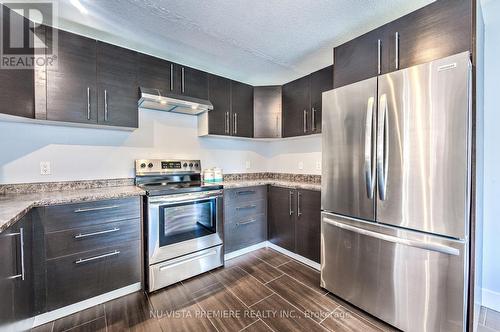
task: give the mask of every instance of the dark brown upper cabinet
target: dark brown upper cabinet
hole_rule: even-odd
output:
[[[473,13],[472,0],[440,0],[400,18],[387,25],[386,33],[390,42],[389,53],[389,66],[383,73],[406,68],[462,52],[472,50]]]
[[[298,79],[284,85],[282,89],[282,136],[287,137],[307,135],[321,133],[322,92],[333,89],[333,66],[329,66],[311,74]]]
[[[208,99],[208,73],[192,68],[178,64],[171,63],[171,72],[172,74],[171,87],[170,91],[175,94],[184,95],[195,98],[204,99]]]
[[[34,95],[35,91],[34,82],[34,69],[6,69],[0,68],[0,113],[25,117],[34,119],[35,115]],[[8,24],[11,17],[17,17],[22,19],[26,30],[29,26],[30,22],[26,18],[22,18],[17,14],[6,7],[0,4],[0,8],[2,13],[1,24]],[[34,52],[33,49],[27,49],[28,56],[33,56]]]
[[[233,136],[244,137],[253,137],[253,128],[254,123],[253,114],[253,86],[235,81],[231,81],[231,117],[230,121],[231,133]]]
[[[97,84],[96,80],[97,76],[97,44],[96,40],[73,34],[65,31],[59,30],[57,34],[58,50],[57,67],[48,66],[46,75],[47,77],[46,86],[47,92],[46,115],[47,120],[82,123],[89,124],[97,124],[98,120],[98,103]],[[52,37],[53,33],[47,33],[47,42],[50,46],[53,42]],[[48,32],[52,28],[47,28]]]
[[[208,133],[215,135],[231,135],[231,123],[230,119],[231,113],[231,100],[230,98],[231,80],[220,76],[209,74],[209,94],[208,98],[213,105],[213,110],[208,112]]]
[[[159,58],[144,54],[138,52],[138,80],[139,86],[154,89],[158,89],[165,92],[170,91],[171,85],[171,75],[173,72],[173,63]]]
[[[282,137],[288,137],[306,135],[310,124],[308,121],[310,109],[310,77],[308,76],[303,77],[283,85],[282,92]]]
[[[376,76],[386,70],[388,66],[388,44],[386,30],[386,26],[383,26],[345,43],[339,46],[334,49],[334,64],[333,87],[335,88],[360,81]]]
[[[310,111],[311,109],[310,118],[310,122],[311,124],[310,129],[311,133],[321,133],[322,113],[322,93],[331,90],[333,87],[333,66],[329,66],[315,72],[310,75],[310,94],[311,100]]]
[[[97,70],[98,104],[98,124],[134,128],[138,128],[138,98],[139,92],[138,88],[137,71],[138,64],[137,57],[137,52],[101,42],[97,43]]]
[[[350,84],[382,74],[424,63],[455,54],[472,50],[473,12],[473,2],[469,0],[439,0],[370,32],[339,46],[334,49],[334,88]]]

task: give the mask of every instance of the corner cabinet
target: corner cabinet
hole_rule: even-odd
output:
[[[379,75],[420,64],[473,49],[472,33],[474,28],[471,24],[474,20],[473,1],[467,0],[440,0],[413,12],[339,46],[334,49],[334,62],[335,66],[334,81],[335,88],[350,84]]]
[[[6,230],[0,233],[0,249],[1,253],[0,260],[0,294],[2,294],[2,299],[0,302],[0,330],[22,331],[31,329],[33,318],[36,314],[35,307],[35,300],[33,264],[33,249],[31,216],[28,214]]]
[[[270,242],[288,250],[294,252],[315,262],[320,263],[320,241],[321,207],[320,192],[316,191],[299,189],[292,189],[270,186],[269,190],[268,227],[268,237]]]

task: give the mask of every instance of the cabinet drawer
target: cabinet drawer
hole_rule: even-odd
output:
[[[140,241],[130,241],[117,246],[67,256],[47,261],[47,311],[52,310],[90,298],[141,281],[141,254]]]
[[[267,209],[267,200],[259,200],[257,201],[240,202],[239,204],[230,206],[225,206],[224,210],[225,220],[225,224],[231,223],[247,218],[253,217],[260,214],[265,214]]]
[[[100,249],[108,247],[132,240],[140,240],[141,230],[140,225],[140,219],[128,220],[72,229],[45,234],[46,252],[47,259],[55,258],[91,250]]]
[[[259,215],[249,219],[243,220],[238,220],[225,225],[225,253],[227,253],[247,247],[261,242],[267,240],[267,222],[265,214],[259,214]]]
[[[249,187],[229,189],[224,190],[224,202],[225,206],[230,206],[241,203],[245,202],[261,200],[266,199],[267,193],[267,186],[256,186],[254,187]]]
[[[64,230],[79,227],[95,225],[116,221],[140,218],[140,197],[131,198],[84,202],[80,203],[46,207],[43,218],[43,222],[46,233],[60,230]]]

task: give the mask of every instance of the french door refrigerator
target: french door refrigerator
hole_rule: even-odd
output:
[[[462,331],[466,330],[470,180],[471,128],[470,121],[471,99],[471,71],[470,54],[466,52],[417,66],[383,75],[323,93],[322,145],[323,149],[321,247],[321,286],[358,307],[404,331]]]

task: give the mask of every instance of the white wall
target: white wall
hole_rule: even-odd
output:
[[[500,0],[485,0],[483,4],[483,13],[485,24],[485,54],[484,120],[484,191],[483,258],[483,304],[500,312],[500,180],[500,150],[499,146],[500,138],[500,105],[497,100],[500,92]]]
[[[113,130],[82,128],[35,124],[0,122],[0,183],[18,183],[130,177],[134,176],[134,160],[144,158],[201,158],[203,168],[217,166],[223,168],[226,173],[276,171],[300,173],[320,173],[315,168],[315,162],[320,159],[320,138],[308,138],[269,143],[270,142],[216,138],[197,138],[197,118],[192,116],[154,111],[140,110],[140,128],[132,132]],[[51,161],[52,175],[40,176],[40,161]],[[303,170],[298,170],[298,164],[295,160],[303,160],[304,166]],[[246,170],[246,161],[250,161],[250,168]]]

